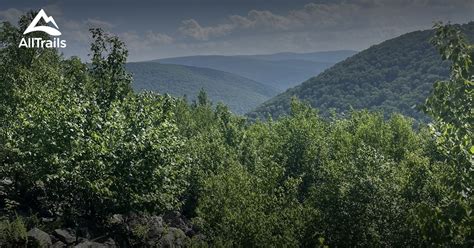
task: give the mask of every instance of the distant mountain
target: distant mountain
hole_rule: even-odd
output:
[[[138,62],[126,64],[127,70],[133,74],[134,81],[132,85],[134,89],[138,91],[149,90],[161,93],[168,93],[171,95],[181,97],[185,95],[191,100],[196,97],[200,89],[204,89],[213,102],[223,102],[235,113],[242,114],[247,112],[271,97],[277,94],[276,90],[270,87],[247,78],[230,73],[207,68],[201,68],[189,66],[166,64],[162,64],[154,62]]]
[[[265,84],[281,91],[296,85],[300,82],[320,73],[334,64],[356,53],[355,51],[331,51],[329,52],[301,53],[282,53],[267,55],[251,55],[229,56],[212,55],[204,56],[194,56],[170,58],[156,60],[156,62],[171,64],[176,64],[201,67],[209,68],[233,73]]]
[[[418,110],[415,106],[422,104],[430,92],[435,81],[446,79],[449,75],[449,64],[442,61],[439,54],[430,42],[434,34],[434,30],[425,30],[406,34],[371,47],[337,64],[324,72],[281,94],[269,100],[247,115],[251,118],[264,118],[269,115],[276,117],[288,113],[290,106],[290,100],[293,96],[307,102],[321,111],[326,116],[331,108],[340,113],[345,112],[352,108],[357,109],[365,108],[375,110],[381,110],[385,113],[399,112],[418,119],[426,119],[425,115]],[[470,41],[474,41],[474,21],[461,26],[462,30]]]
[[[237,57],[244,57],[258,59],[269,60],[273,61],[284,60],[301,60],[317,62],[325,62],[336,63],[341,61],[357,53],[357,51],[349,50],[338,50],[334,51],[329,51],[306,53],[299,53],[285,52],[273,54],[263,55],[242,55]]]

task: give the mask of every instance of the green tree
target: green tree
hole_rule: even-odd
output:
[[[441,53],[442,58],[451,62],[451,76],[449,80],[436,82],[432,93],[426,101],[425,111],[433,117],[432,131],[436,139],[438,151],[443,154],[449,169],[445,176],[445,186],[448,190],[441,202],[435,206],[425,206],[422,211],[430,213],[423,217],[429,219],[423,224],[428,242],[449,245],[466,245],[474,240],[472,229],[474,225],[474,216],[472,212],[474,207],[474,201],[472,190],[474,183],[474,149],[473,138],[474,108],[474,67],[472,61],[474,54],[473,46],[468,43],[458,29],[451,25],[436,24],[436,34],[432,41]]]
[[[125,65],[128,52],[124,44],[118,37],[109,35],[99,28],[94,29],[90,29],[90,31],[94,40],[91,46],[91,65],[90,72],[97,91],[98,102],[102,108],[107,108],[114,100],[123,100],[131,91],[130,82],[131,84],[132,79],[130,75],[125,69]]]
[[[2,86],[8,83],[13,85],[11,92],[1,92],[15,97],[14,115],[3,116],[1,127],[0,163],[1,181],[6,178],[13,181],[12,194],[6,197],[18,203],[22,211],[47,212],[77,222],[81,216],[99,221],[113,213],[123,213],[131,211],[147,211],[155,213],[178,209],[182,205],[181,196],[187,186],[188,167],[182,151],[183,143],[174,120],[175,99],[152,93],[134,94],[130,89],[130,77],[124,69],[127,52],[122,42],[97,30],[92,30],[94,41],[92,45],[93,56],[90,68],[77,58],[64,59],[54,50],[45,49],[44,55],[40,50],[27,64],[12,67],[2,61],[3,78]],[[6,39],[3,52],[9,60],[15,59],[13,52],[22,53],[22,49],[15,48],[16,39]],[[10,37],[8,32],[15,34],[20,31],[7,24],[3,36]]]

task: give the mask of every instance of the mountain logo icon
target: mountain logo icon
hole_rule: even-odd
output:
[[[61,35],[61,32],[57,29],[59,29],[57,24],[52,16],[47,16],[47,15],[43,9],[41,9],[35,17],[31,23],[24,32],[23,34],[26,34],[31,32],[40,31],[44,32],[52,36],[57,36]],[[56,28],[48,26],[37,26],[37,25],[41,18],[42,19],[47,23],[51,22]]]

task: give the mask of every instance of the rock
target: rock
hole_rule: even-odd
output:
[[[13,183],[12,180],[8,179],[4,179],[0,180],[0,185],[8,186],[12,184]]]
[[[148,226],[149,228],[147,236],[152,239],[159,237],[161,237],[164,231],[163,223],[163,219],[161,217],[157,216],[152,216],[148,221]]]
[[[41,221],[45,223],[50,223],[54,221],[56,219],[52,218],[43,217],[42,216]]]
[[[28,246],[31,247],[49,247],[53,244],[52,243],[50,236],[45,232],[37,228],[34,228],[27,232],[28,242]]]
[[[146,216],[130,215],[127,219],[126,223],[127,227],[126,229],[134,235],[134,239],[138,240],[136,241],[146,239],[152,242],[154,241],[157,242],[163,235],[164,230],[163,221],[162,217],[156,216]]]
[[[110,248],[114,248],[118,247],[115,242],[112,238],[107,239],[104,243],[103,241],[103,244],[104,246]]]
[[[91,241],[87,241],[83,242],[73,247],[76,248],[107,248],[107,246],[103,245],[103,244]]]
[[[168,248],[184,247],[186,243],[187,237],[182,230],[181,230],[177,228],[169,228],[166,232],[166,233],[155,245],[155,247]]]
[[[86,227],[78,227],[80,228],[76,229],[76,236],[79,237],[87,239],[91,239],[91,234],[88,228]]]
[[[171,212],[167,213],[163,216],[164,221],[170,225],[168,226],[179,228],[183,230],[184,230],[187,228],[187,224],[180,212],[176,211]]]
[[[67,246],[66,244],[60,241],[55,242],[52,246],[52,248],[66,248]]]
[[[194,231],[192,228],[188,227],[187,226],[184,230],[185,235],[189,237],[192,237],[196,235],[195,229]]]
[[[78,244],[89,241],[89,240],[85,238],[79,237],[76,242]]]
[[[185,216],[181,215],[181,213],[176,211],[175,212],[171,212],[167,213],[163,216],[164,221],[168,224],[168,226],[181,229],[187,236],[191,237],[195,235],[197,233],[195,229],[194,230],[194,225],[188,220],[187,220]]]
[[[72,235],[66,230],[59,229],[55,229],[53,233],[53,235],[61,241],[67,244],[68,245],[70,245],[76,242],[76,238]]]
[[[120,214],[115,214],[109,219],[109,223],[112,224],[122,224],[124,221],[124,219],[122,215]]]

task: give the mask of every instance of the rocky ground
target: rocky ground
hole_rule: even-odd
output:
[[[195,227],[183,216],[178,212],[174,212],[161,216],[146,216],[134,214],[122,215],[117,214],[112,216],[110,222],[111,226],[104,235],[94,236],[88,228],[81,228],[73,229],[69,228],[63,229],[56,229],[51,232],[46,232],[38,228],[34,228],[28,231],[25,245],[28,247],[52,247],[56,248],[65,247],[76,247],[80,248],[91,247],[95,248],[116,247],[183,247],[188,245],[192,242],[205,242],[205,237],[197,232]]]

